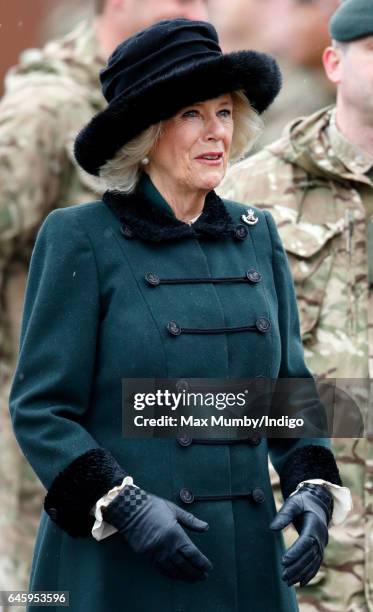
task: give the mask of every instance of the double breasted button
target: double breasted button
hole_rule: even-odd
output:
[[[185,447],[190,446],[192,443],[192,438],[186,435],[184,435],[177,438],[177,441],[180,446]]]
[[[174,321],[169,321],[166,326],[169,333],[174,336],[177,336],[181,334],[181,327]]]
[[[180,392],[189,390],[189,385],[187,381],[182,379],[178,381],[177,382],[175,386],[176,386],[176,390]]]
[[[158,276],[156,274],[149,272],[145,274],[145,279],[149,285],[154,286],[156,286],[160,284],[160,280]]]
[[[261,442],[261,440],[260,436],[251,436],[248,441],[251,447],[252,446],[258,446]]]
[[[190,504],[193,503],[194,499],[194,495],[193,494],[189,489],[183,488],[182,488],[179,493],[179,496],[182,502],[186,504]]]
[[[247,237],[248,233],[248,229],[243,225],[237,225],[235,229],[235,233],[234,234],[235,238],[239,240],[243,240]]]
[[[125,238],[131,238],[133,237],[133,233],[131,229],[127,226],[126,225],[122,225],[120,229],[120,231]]]
[[[265,500],[265,496],[263,490],[259,488],[255,488],[252,492],[252,497],[254,501],[254,502],[259,504],[264,502]]]
[[[48,511],[48,513],[50,517],[53,521],[56,521],[58,517],[58,513],[57,509],[52,507]]]
[[[271,323],[267,318],[263,317],[259,317],[256,321],[256,326],[259,331],[263,333],[268,332],[271,326]]]
[[[253,283],[259,283],[262,279],[262,275],[257,271],[253,269],[249,269],[251,270],[248,270],[246,275],[249,281]]]

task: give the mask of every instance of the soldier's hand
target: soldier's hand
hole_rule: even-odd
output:
[[[213,569],[212,564],[192,542],[182,527],[183,526],[198,532],[206,531],[209,527],[207,523],[197,518],[172,502],[148,493],[141,489],[127,484],[108,506],[103,513],[104,520],[116,527],[134,551],[147,559],[162,573],[174,579],[192,582],[206,579],[209,571]]]
[[[324,486],[306,483],[299,491],[287,499],[269,527],[274,530],[280,530],[293,523],[299,534],[299,538],[285,553],[282,560],[284,570],[281,578],[290,586],[299,582],[301,586],[305,585],[315,576],[321,565],[325,548],[328,542],[328,527],[333,510],[333,497]]]

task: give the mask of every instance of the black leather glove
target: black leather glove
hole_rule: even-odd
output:
[[[127,484],[102,513],[105,521],[115,526],[135,552],[142,555],[147,559],[164,574],[172,578],[192,582],[204,580],[213,568],[211,563],[192,542],[181,525],[195,531],[202,532],[210,528],[208,523],[197,518],[172,502],[146,492],[140,488]]]
[[[292,522],[300,536],[292,546],[287,550],[282,559],[284,570],[281,578],[290,586],[299,582],[301,586],[306,585],[316,574],[319,569],[323,559],[324,549],[328,542],[328,527],[333,511],[333,497],[326,487],[309,483],[307,483],[300,488],[298,492],[287,499],[269,527],[274,530],[281,530]]]

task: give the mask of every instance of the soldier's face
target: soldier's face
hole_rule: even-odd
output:
[[[162,134],[154,150],[150,155],[150,163],[146,170],[157,185],[162,185],[167,192],[169,186],[172,193],[176,189],[181,193],[208,191],[215,188],[221,181],[226,171],[233,134],[233,102],[231,94],[227,94],[214,99],[199,103],[183,109],[170,119],[163,122]]]
[[[331,58],[329,58],[329,65],[326,66],[329,78],[338,86],[338,96],[347,107],[352,107],[367,117],[373,124],[373,36],[369,36],[362,39],[350,42],[331,52]]]
[[[208,0],[128,0],[123,5],[123,15],[125,27],[129,29],[134,33],[143,29],[156,22],[161,20],[182,17],[194,20],[199,20],[208,21]]]

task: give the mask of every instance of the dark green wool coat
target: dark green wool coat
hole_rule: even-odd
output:
[[[303,355],[295,297],[287,260],[272,217],[267,211],[253,209],[258,222],[250,226],[240,220],[248,207],[207,194],[203,213],[192,227],[179,221],[149,180],[144,177],[135,196],[107,192],[103,200],[50,212],[39,231],[30,266],[22,325],[19,358],[10,395],[10,409],[16,437],[28,461],[48,491],[38,530],[29,590],[69,590],[71,612],[292,612],[298,609],[294,591],[281,580],[282,535],[268,529],[276,512],[268,472],[268,452],[279,475],[285,498],[304,479],[318,477],[340,484],[337,468],[327,439],[249,440],[232,444],[183,444],[177,439],[125,439],[121,433],[121,378],[180,378],[310,377]],[[215,567],[206,581],[193,584],[168,579],[133,552],[117,532],[98,543],[90,533],[94,520],[89,511],[97,499],[123,480],[123,468],[141,488],[173,501],[209,523],[209,532],[188,534]],[[200,500],[186,506],[179,494],[185,487],[197,495],[232,495],[260,488],[264,495],[244,499]],[[261,321],[254,331],[203,333],[206,328],[220,329],[255,325]],[[202,283],[157,284],[157,279],[200,278]],[[173,335],[170,320],[182,328],[194,328],[196,333]],[[210,282],[214,278],[246,276],[247,282]]]

